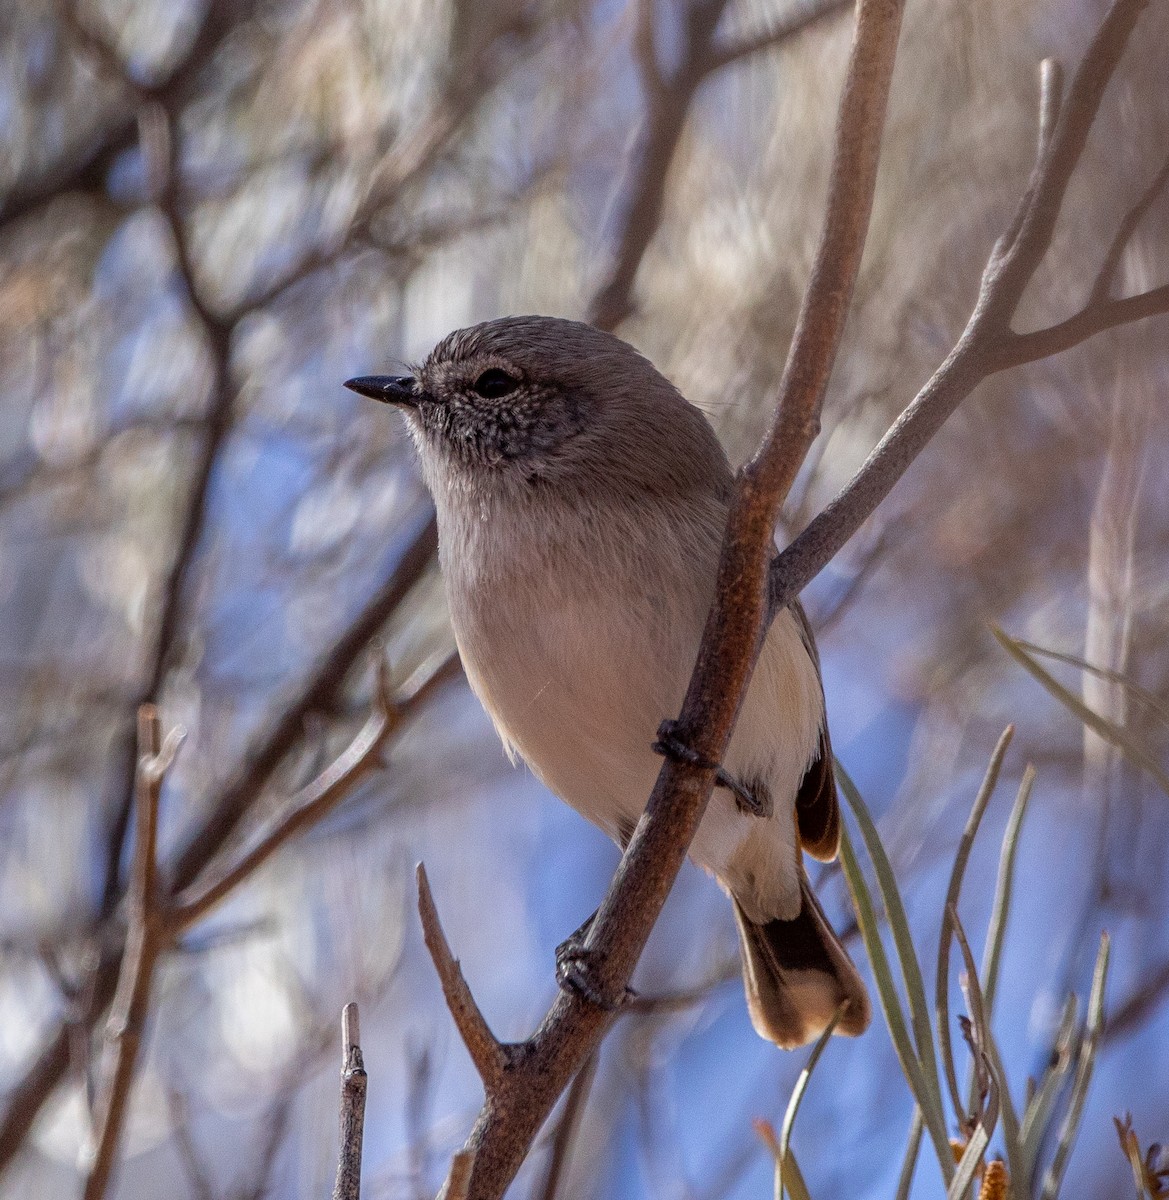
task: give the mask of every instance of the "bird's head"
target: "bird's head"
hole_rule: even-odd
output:
[[[711,483],[709,455],[722,456],[704,417],[641,354],[620,339],[583,323],[538,315],[502,318],[454,332],[438,344],[423,364],[409,374],[355,378],[345,385],[358,393],[397,406],[405,413],[431,483],[450,476],[502,482],[580,484],[602,478],[649,488],[706,468],[706,487]]]

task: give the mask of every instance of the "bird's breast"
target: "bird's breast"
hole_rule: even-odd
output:
[[[639,522],[636,514],[582,515],[544,512],[540,523],[523,526],[488,512],[485,519],[441,525],[441,554],[453,625],[469,680],[505,741],[551,789],[615,837],[633,827],[660,763],[650,748],[660,720],[678,712],[693,664],[710,598],[717,545],[680,547],[672,533],[655,530],[652,516]],[[707,554],[711,561],[698,566],[693,554]]]

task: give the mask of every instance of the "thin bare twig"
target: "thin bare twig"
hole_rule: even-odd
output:
[[[626,189],[629,199],[614,260],[604,283],[598,289],[589,310],[589,320],[599,328],[612,330],[632,312],[632,290],[637,271],[661,220],[669,167],[679,143],[695,93],[707,74],[706,65],[716,28],[728,0],[696,0],[686,10],[682,31],[684,40],[682,61],[667,78],[661,71],[654,42],[654,3],[650,0],[639,3],[634,48],[647,106],[644,135],[636,158],[635,172]]]
[[[1146,214],[1164,190],[1169,179],[1169,159],[1168,157],[1146,190],[1123,218],[1105,256],[1090,294],[1087,307],[1107,302],[1121,257]]]
[[[1071,318],[1045,329],[1013,337],[1013,341],[1003,347],[994,364],[994,370],[1002,370],[1046,358],[1077,346],[1095,335],[1153,316],[1169,313],[1169,285],[1164,285],[1135,296],[1090,305]]]
[[[861,559],[844,585],[829,606],[812,614],[810,618],[818,640],[822,638],[846,616],[863,593],[865,587],[875,573],[886,563],[888,556],[907,540],[911,532],[920,533],[920,520],[910,520],[910,514],[906,512],[886,523],[871,544],[864,550]]]
[[[706,71],[710,73],[764,51],[769,50],[820,22],[823,18],[843,13],[850,5],[850,0],[814,0],[810,3],[794,4],[773,24],[764,29],[743,36],[737,40],[715,41],[706,64]]]
[[[419,913],[425,941],[441,983],[445,999],[462,1039],[481,1078],[488,1097],[492,1096],[501,1085],[510,1060],[505,1047],[497,1041],[478,1007],[446,940],[436,908],[424,865],[420,862],[416,868]]]
[[[428,1180],[431,1157],[431,1093],[434,1082],[434,1066],[430,1044],[426,1040],[416,1045],[412,1041],[407,1044],[408,1080],[406,1091],[405,1113],[410,1176],[413,1183],[416,1200],[431,1200]]]
[[[631,996],[620,1010],[622,1016],[635,1014],[646,1016],[660,1015],[684,1010],[707,1001],[715,990],[739,978],[742,971],[737,957],[713,971],[708,979],[690,987],[671,992]]]
[[[781,506],[820,428],[820,414],[831,370],[834,364],[863,251],[871,211],[892,70],[900,28],[901,6],[891,0],[858,6],[857,28],[838,116],[824,224],[781,381],[775,416],[766,440],[745,471],[755,487],[772,494],[760,513],[774,529]]]
[[[168,1089],[167,1098],[168,1115],[175,1142],[177,1155],[191,1191],[197,1200],[215,1200],[216,1192],[211,1176],[197,1147],[191,1127],[186,1099],[182,1093],[174,1089]]]
[[[432,511],[415,530],[388,579],[320,660],[300,693],[282,707],[278,718],[210,808],[208,817],[179,853],[172,871],[176,888],[189,886],[231,837],[272,775],[301,739],[305,720],[311,713],[327,711],[353,667],[392,614],[431,566],[437,546],[437,529]]]
[[[345,1005],[342,1015],[342,1061],[340,1115],[340,1142],[337,1173],[332,1200],[359,1200],[367,1078],[360,1043],[358,1006],[354,1001]]]
[[[97,1140],[84,1189],[84,1200],[101,1200],[107,1190],[127,1110],[133,1077],[148,1012],[155,966],[167,940],[165,906],[158,896],[156,859],[158,806],[165,774],[172,762],[182,736],[176,729],[162,742],[158,712],[152,705],[143,705],[138,714],[139,756],[137,766],[135,850],[129,895],[127,946],[106,1033],[107,1051],[97,1098]]]
[[[1140,984],[1115,1010],[1109,1017],[1102,1032],[1102,1039],[1107,1041],[1124,1036],[1141,1027],[1165,1000],[1169,992],[1169,959],[1166,959],[1150,970]]]
[[[1062,66],[1057,59],[1049,57],[1040,62],[1040,89],[1037,157],[1042,158],[1050,144],[1062,104],[1064,75]]]
[[[295,1092],[288,1088],[275,1101],[265,1116],[260,1148],[254,1165],[249,1172],[244,1189],[240,1192],[239,1200],[267,1200],[275,1191],[272,1182],[272,1176],[282,1146],[287,1139]]]

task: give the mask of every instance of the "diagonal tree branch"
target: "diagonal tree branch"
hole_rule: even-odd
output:
[[[118,157],[133,146],[137,132],[136,118],[127,115],[98,134],[82,147],[73,149],[66,157],[49,165],[37,175],[13,187],[0,205],[0,232],[34,214],[59,196],[74,193],[104,193],[106,177]]]
[[[562,1182],[567,1175],[598,1065],[598,1056],[594,1053],[576,1074],[565,1098],[563,1109],[553,1137],[553,1142],[542,1183],[531,1193],[542,1200],[556,1200]]]
[[[957,405],[986,376],[1003,367],[1007,347],[1017,342],[1009,323],[1050,242],[1058,212],[1105,90],[1146,0],[1114,0],[1063,98],[1058,70],[1045,69],[1039,159],[1012,225],[993,251],[968,328],[947,359],[846,489],[769,568],[770,540],[779,509],[819,429],[819,414],[863,250],[901,13],[893,0],[860,0],[851,59],[841,102],[824,227],[768,435],[736,483],[720,565],[715,601],[674,737],[695,751],[695,761],[684,763],[667,759],[608,892],[591,924],[583,946],[589,958],[591,999],[562,992],[532,1038],[512,1051],[501,1082],[489,1094],[463,1152],[474,1155],[467,1194],[475,1200],[502,1196],[558,1097],[612,1024],[639,954],[676,876],[707,801],[751,672],[754,651],[770,617],[796,594],[860,526]]]
[[[1169,156],[1146,190],[1123,218],[1105,256],[1092,288],[1086,307],[1107,301],[1123,254],[1129,245],[1138,227],[1149,210],[1163,192],[1169,180]]]
[[[772,530],[780,505],[818,426],[818,412],[862,252],[875,183],[878,152],[903,9],[892,0],[861,0],[838,125],[825,226],[771,432],[736,484],[719,571],[716,599],[675,734],[710,765],[722,759],[747,682],[764,615],[767,571]],[[466,1145],[473,1158],[467,1195],[475,1200],[502,1196],[564,1087],[594,1051],[614,1019],[632,971],[681,866],[715,781],[715,768],[667,759],[611,886],[584,941],[598,1003],[562,991],[534,1036],[511,1056],[501,1085],[488,1097]],[[796,445],[781,440],[795,430]]]
[[[1125,298],[1091,303],[1072,317],[1051,327],[1014,337],[1002,347],[993,364],[993,369],[998,371],[1040,360],[1073,348],[1101,333],[1153,316],[1169,314],[1169,285],[1162,285],[1143,293]]]
[[[795,4],[775,23],[757,32],[745,35],[736,40],[717,41],[712,45],[706,69],[711,73],[756,54],[773,48],[793,36],[818,23],[826,17],[843,13],[850,5],[849,0],[812,0],[808,2]]]
[[[1102,1034],[1104,1041],[1123,1037],[1141,1027],[1157,1010],[1164,1001],[1169,990],[1169,959],[1164,959],[1148,971],[1137,987],[1109,1016]]]
[[[635,46],[647,106],[644,141],[637,157],[636,173],[627,190],[630,197],[622,227],[616,256],[605,283],[598,289],[588,319],[599,328],[612,330],[632,312],[632,287],[638,268],[660,222],[669,168],[682,134],[695,93],[706,76],[705,66],[717,26],[728,0],[696,0],[686,11],[683,25],[684,51],[683,60],[668,78],[662,76],[655,49],[653,3],[641,4]]]
[[[186,929],[198,921],[295,837],[318,824],[365,777],[382,766],[381,751],[403,723],[420,710],[436,691],[460,673],[458,656],[452,653],[410,697],[396,702],[390,694],[385,660],[378,659],[378,676],[372,714],[346,750],[315,779],[296,794],[255,845],[201,884],[196,884],[176,900],[172,920],[178,930]]]
[[[178,853],[172,871],[175,888],[181,889],[190,885],[235,832],[265,784],[302,738],[305,719],[315,712],[326,711],[341,690],[344,680],[388,619],[430,567],[437,547],[437,530],[433,514],[429,511],[386,582],[372,597],[343,634],[318,663],[301,692],[282,709],[278,718],[213,804],[201,826]]]

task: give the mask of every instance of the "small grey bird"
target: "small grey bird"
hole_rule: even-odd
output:
[[[621,844],[628,842],[659,771],[658,752],[684,749],[654,742],[660,727],[680,710],[711,603],[733,479],[724,451],[704,415],[631,346],[584,323],[536,316],[499,319],[450,334],[412,375],[354,378],[346,387],[404,410],[437,511],[440,559],[454,631],[468,679],[513,758],[519,755],[548,787]],[[778,616],[766,637],[716,788],[690,849],[691,858],[715,877],[735,906],[749,1014],[759,1035],[788,1049],[820,1034],[841,1002],[849,1001],[837,1031],[857,1036],[871,1020],[867,991],[808,884],[800,851],[826,861],[838,852],[839,816],[817,653],[804,611],[796,604]]]

